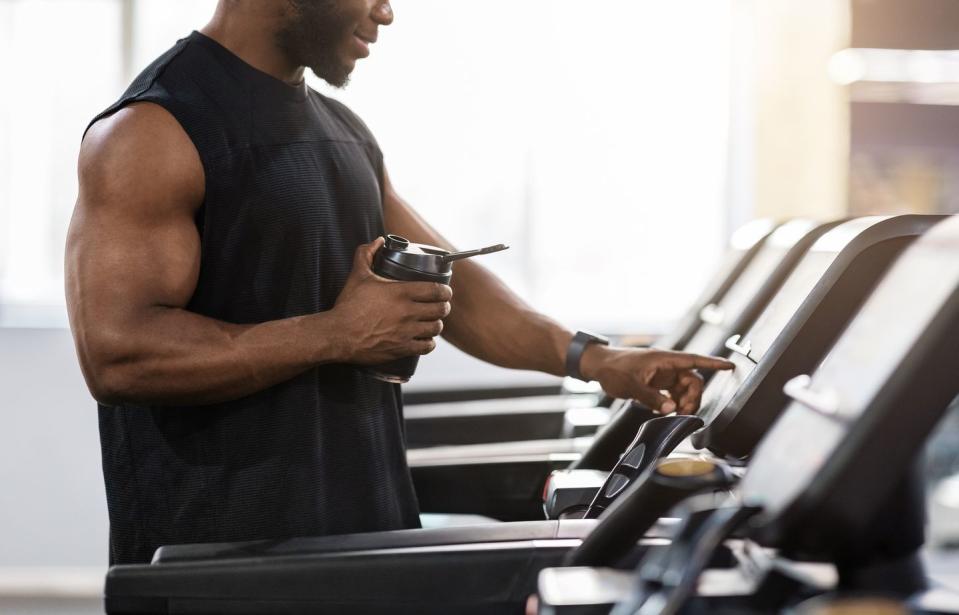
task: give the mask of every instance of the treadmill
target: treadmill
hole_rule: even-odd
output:
[[[765,303],[757,319],[730,337],[725,354],[737,365],[734,371],[717,373],[706,386],[698,415],[649,418],[640,427],[614,420],[579,454],[540,442],[541,449],[516,444],[513,455],[453,459],[445,465],[438,451],[411,451],[408,455],[422,509],[432,513],[477,514],[504,520],[524,520],[540,518],[545,478],[552,476],[545,490],[547,514],[552,518],[582,513],[595,517],[633,480],[658,458],[668,455],[682,443],[685,454],[695,454],[704,446],[721,456],[742,457],[748,454],[787,402],[780,389],[790,376],[813,369],[897,255],[943,216],[902,215],[889,217],[875,216],[843,222],[822,233],[795,263],[773,299]]]
[[[917,553],[923,542],[923,489],[915,464],[929,435],[959,392],[957,348],[959,344],[959,217],[952,217],[936,226],[903,253],[816,369],[790,379],[784,388],[791,403],[755,451],[748,469],[728,498],[707,500],[701,495],[686,500],[679,508],[681,524],[669,548],[645,556],[632,572],[610,568],[623,546],[610,541],[585,565],[544,570],[539,578],[539,613],[545,615],[608,613],[770,613],[793,609],[804,599],[818,595],[822,604],[844,597],[880,595],[915,613],[959,613],[959,594],[929,582]],[[715,550],[724,546],[735,553],[734,566],[721,569],[708,564]],[[636,488],[664,482],[657,467]],[[626,543],[644,531],[640,524],[619,536]],[[719,468],[721,460],[697,460]]]
[[[567,378],[562,394],[543,388],[526,390],[523,396],[498,395],[496,390],[474,391],[433,391],[404,393],[407,447],[411,449],[447,445],[461,445],[510,441],[567,438],[589,435],[608,421],[614,400],[605,397],[599,389]],[[719,303],[755,257],[777,225],[769,219],[757,219],[739,228],[731,237],[729,247],[710,283],[674,327],[656,342],[659,347],[683,350],[705,320],[716,321],[722,313]],[[742,300],[748,301],[756,288],[740,290]],[[766,251],[764,258],[768,267],[776,266]],[[798,229],[811,223],[807,221],[794,223],[791,228]],[[731,306],[730,313],[738,313],[737,309]],[[774,241],[783,241],[782,235]]]
[[[676,493],[684,494],[705,489],[720,489],[731,486],[734,474],[713,463],[709,472],[671,486],[677,476],[667,476],[665,487],[646,480],[630,486],[601,519],[574,519],[452,528],[260,541],[228,544],[168,546],[158,550],[151,564],[113,567],[107,576],[105,605],[108,613],[246,613],[269,612],[304,613],[488,613],[521,612],[527,596],[532,590],[538,571],[567,562],[589,563],[598,555],[608,555],[610,544],[615,548],[617,560],[638,552],[648,555],[668,553],[673,529],[667,524],[656,525],[661,510],[665,511]]]

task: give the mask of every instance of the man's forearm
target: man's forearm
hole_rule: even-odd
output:
[[[250,325],[236,325],[209,318],[179,308],[157,307],[139,316],[135,323],[104,328],[96,332],[98,338],[94,344],[77,344],[81,348],[96,348],[99,356],[81,357],[85,375],[92,391],[100,402],[176,405],[210,404],[240,398],[292,378],[318,364],[335,361],[342,351],[341,342],[336,336],[337,326],[329,312]]]
[[[452,311],[445,321],[443,337],[465,352],[483,360],[503,367],[541,371],[559,376],[564,375],[566,350],[572,334],[559,324],[534,310],[503,284],[498,278],[475,261],[465,260],[455,264],[451,285],[453,289]],[[453,249],[452,245],[394,192],[387,177],[387,186],[385,202],[385,220],[390,232],[402,235],[413,241],[431,244],[446,249]]]
[[[477,263],[466,261],[456,265],[452,285],[454,290],[451,315],[446,319],[445,338],[462,350],[481,359],[503,367],[541,371],[559,376],[565,375],[565,362],[566,350],[572,335],[570,331],[556,322],[534,310],[511,291],[494,275]]]

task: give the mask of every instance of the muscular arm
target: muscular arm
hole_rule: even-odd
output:
[[[162,107],[138,103],[96,124],[84,139],[79,160],[80,191],[68,237],[66,253],[66,291],[71,324],[83,372],[93,396],[105,403],[205,404],[239,398],[291,378],[316,365],[336,361],[368,363],[431,350],[439,319],[448,312],[446,288],[438,285],[402,285],[377,279],[369,273],[369,259],[376,247],[372,243],[358,249],[353,272],[333,311],[251,325],[231,324],[196,314],[184,309],[196,288],[200,263],[200,240],[193,218],[204,197],[204,172],[194,145],[176,121]],[[387,321],[371,318],[367,311],[380,309],[384,300],[406,307],[404,316]]]

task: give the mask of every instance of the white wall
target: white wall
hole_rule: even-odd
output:
[[[24,566],[105,564],[107,560],[106,510],[99,456],[96,405],[90,397],[80,374],[69,332],[63,329],[0,329],[0,457],[0,566]]]

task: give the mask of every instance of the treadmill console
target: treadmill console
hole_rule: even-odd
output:
[[[726,344],[737,367],[736,374],[718,374],[708,385],[700,415],[707,426],[693,437],[694,445],[708,448],[720,455],[743,457],[750,454],[789,401],[783,394],[783,384],[796,374],[812,372],[894,261],[908,245],[943,218],[939,216],[904,215],[892,217],[867,217],[845,222],[822,236],[801,261],[753,326],[744,335],[731,338]]]
[[[727,408],[728,403],[757,365],[835,260],[840,251],[862,231],[877,220],[876,218],[863,218],[844,223],[827,233],[817,241],[800,261],[772,300],[745,334],[733,336],[726,344],[730,360],[737,364],[733,372],[716,373],[704,392],[703,403],[699,415],[708,425]]]
[[[757,520],[760,539],[770,545],[798,545],[812,551],[828,549],[832,542],[859,531],[894,486],[951,400],[958,394],[955,349],[959,343],[959,216],[940,224],[910,247],[892,268],[811,377],[800,376],[790,380],[785,389],[793,401],[757,449],[739,489],[745,500],[761,505],[764,511]]]
[[[836,257],[837,252],[810,251],[800,262],[756,322],[745,335],[737,335],[727,341],[726,347],[729,352],[729,359],[737,365],[734,371],[715,373],[704,393],[702,406],[699,415],[707,425],[719,416],[765,354],[773,340],[779,335]],[[840,227],[831,232],[840,232],[844,227]]]

